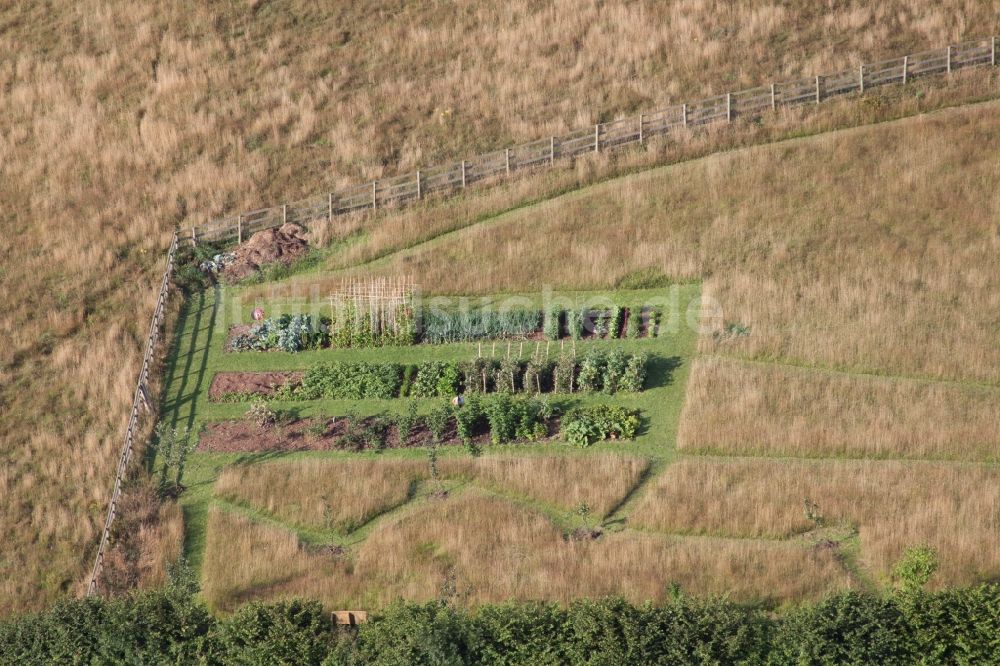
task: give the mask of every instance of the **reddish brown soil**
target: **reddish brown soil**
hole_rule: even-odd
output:
[[[236,260],[225,268],[222,274],[228,282],[238,282],[256,272],[261,266],[278,262],[288,265],[308,252],[308,244],[305,237],[306,231],[300,226],[288,223],[277,229],[268,229],[255,233],[245,242],[236,247],[235,252]]]
[[[237,420],[209,423],[201,435],[197,448],[200,452],[219,452],[234,453],[318,450],[348,450],[359,451],[377,448],[368,442],[355,440],[345,437],[350,429],[349,419],[341,417],[334,419],[296,419],[263,429],[248,420]],[[394,424],[390,424],[385,432],[383,449],[427,447],[432,445],[432,437],[425,424],[419,423],[404,444],[400,442],[398,430]],[[449,446],[462,444],[455,431],[454,422],[445,433],[442,445]],[[478,447],[490,444],[488,432],[473,437],[474,442]],[[373,416],[361,420],[361,427],[369,426],[376,420]],[[557,422],[549,424],[550,439],[558,431]],[[324,423],[323,433],[316,432],[310,427],[317,423]]]
[[[220,401],[226,394],[235,393],[255,393],[265,397],[270,397],[274,395],[277,389],[290,382],[295,383],[301,382],[303,372],[222,372],[215,375],[209,389],[209,401]]]

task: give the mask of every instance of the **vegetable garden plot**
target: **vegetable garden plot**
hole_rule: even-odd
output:
[[[534,442],[559,438],[578,446],[588,446],[598,441],[634,439],[641,423],[639,411],[619,406],[598,405],[573,408],[563,414],[565,406],[542,399],[516,396],[496,395],[480,398],[476,397],[460,405],[440,404],[429,413],[418,415],[414,404],[409,411],[391,417],[384,414],[366,417],[352,415],[327,419],[304,419],[273,414],[275,418],[264,420],[257,419],[254,407],[245,418],[208,424],[199,441],[198,451],[231,452],[323,450],[378,451],[388,449],[462,444],[475,454],[482,446]]]
[[[352,399],[390,399],[400,397],[431,398],[437,397],[450,398],[465,394],[602,393],[612,395],[621,392],[640,392],[644,387],[649,359],[647,353],[627,354],[618,348],[608,352],[592,351],[579,357],[564,354],[555,360],[547,360],[539,355],[528,359],[478,357],[468,361],[428,361],[415,365],[363,362],[317,363],[303,372],[263,372],[219,373],[214,379],[208,398],[218,402],[250,401],[264,397],[283,400]]]
[[[618,306],[605,310],[582,309],[578,310],[490,310],[444,311],[432,308],[414,309],[410,300],[366,305],[359,301],[331,301],[333,315],[314,318],[308,314],[287,314],[252,325],[231,327],[226,349],[235,352],[284,351],[294,353],[306,350],[328,348],[369,348],[493,340],[523,340],[604,339],[656,337],[662,312],[655,308],[630,308]]]

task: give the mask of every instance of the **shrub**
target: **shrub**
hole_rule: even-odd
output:
[[[652,308],[649,314],[649,319],[647,325],[647,337],[659,337],[660,333],[660,325],[662,318],[662,310],[659,308]]]
[[[623,373],[618,383],[617,391],[632,392],[639,392],[643,390],[646,376],[646,367],[648,359],[647,354],[634,354],[629,356]]]
[[[637,308],[630,308],[628,311],[625,336],[630,339],[637,339],[640,337],[641,329],[641,311]]]
[[[397,415],[395,420],[400,441],[400,445],[405,447],[416,426],[419,419],[416,409],[416,403],[410,400],[406,412]]]
[[[246,418],[252,422],[262,430],[275,426],[277,418],[276,414],[268,405],[264,400],[255,400],[245,414]]]
[[[619,389],[619,383],[626,370],[627,362],[627,358],[624,352],[619,349],[613,349],[606,356],[601,379],[602,391],[608,394],[615,394]]]
[[[446,362],[439,376],[437,384],[437,395],[441,397],[449,397],[457,395],[461,392],[461,386],[462,374],[455,362]]]
[[[457,433],[462,442],[473,455],[478,455],[479,451],[475,445],[473,439],[480,427],[483,416],[482,404],[476,395],[466,400],[465,405],[457,406],[453,409]]]
[[[294,392],[296,399],[389,399],[397,396],[402,380],[402,367],[394,363],[372,363],[368,362],[350,363],[328,363],[315,364],[307,370],[303,378],[301,387]]]
[[[908,548],[894,568],[893,572],[905,592],[912,593],[923,589],[938,568],[938,556],[936,550],[929,546],[924,545]]]
[[[586,354],[580,363],[578,378],[578,382],[579,390],[585,392],[596,392],[601,390],[606,360],[602,351],[592,350]]]
[[[443,441],[448,424],[452,416],[452,411],[450,403],[444,403],[431,411],[426,418],[426,422],[431,433],[434,444],[439,444]]]
[[[552,362],[540,360],[533,358],[526,363],[523,378],[523,390],[527,393],[542,393],[554,390],[552,383],[552,377],[554,366]]]
[[[488,423],[492,444],[502,444],[519,439],[534,440],[547,435],[547,421],[553,414],[554,410],[546,400],[534,398],[515,397],[503,394],[498,394],[482,401],[482,409]]]
[[[511,394],[516,392],[522,373],[520,361],[508,358],[500,362],[498,367],[495,370],[495,392],[500,393]]]
[[[438,382],[441,376],[444,365],[444,363],[439,361],[426,361],[417,365],[416,373],[409,392],[412,397],[424,398],[437,397],[438,393]]]
[[[587,316],[590,311],[586,308],[579,310],[567,311],[567,327],[571,337],[575,340],[581,339],[588,325],[588,320]]]
[[[595,405],[571,410],[561,419],[560,435],[569,442],[578,446],[588,446],[597,441],[609,439],[634,439],[640,423],[638,410],[612,405]]]
[[[560,337],[560,321],[561,311],[557,308],[550,308],[546,310],[544,315],[543,330],[545,337],[549,340],[558,340]]]
[[[619,306],[615,306],[612,310],[609,327],[609,337],[614,338],[620,337],[619,336],[622,326],[624,314],[624,309]]]
[[[553,383],[555,392],[560,393],[569,393],[573,392],[576,386],[576,380],[577,364],[573,356],[568,354],[562,354],[558,360],[554,372]]]

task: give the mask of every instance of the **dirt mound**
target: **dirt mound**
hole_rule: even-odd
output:
[[[229,281],[239,281],[251,275],[264,265],[278,262],[288,265],[308,251],[308,243],[305,229],[295,224],[288,223],[279,228],[263,230],[254,234],[245,242],[234,249],[235,259],[224,268],[222,276]]]

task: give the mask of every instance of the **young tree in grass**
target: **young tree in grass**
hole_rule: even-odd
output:
[[[154,445],[161,462],[159,478],[159,485],[161,492],[168,494],[178,494],[182,488],[181,483],[187,456],[197,446],[197,440],[191,440],[189,428],[167,428],[164,423],[160,423],[155,430]]]

